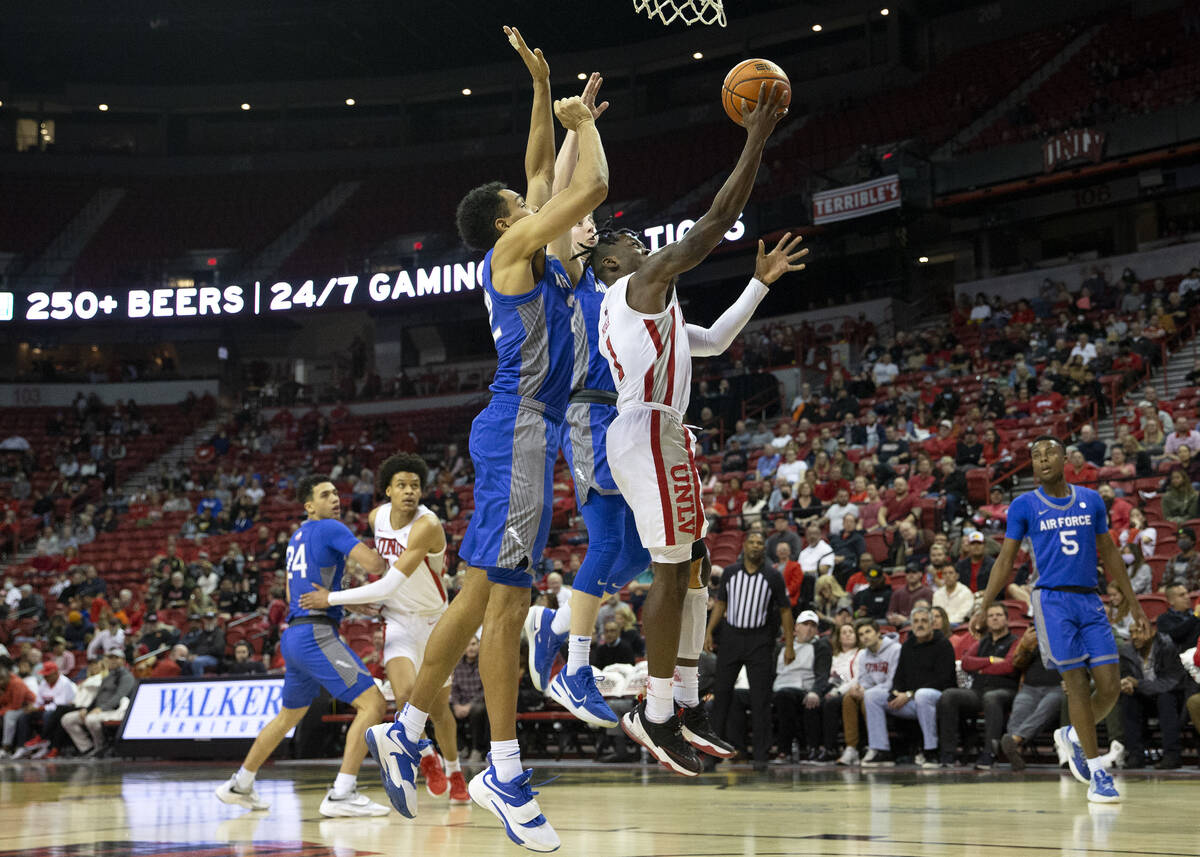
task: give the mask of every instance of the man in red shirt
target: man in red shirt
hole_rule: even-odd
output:
[[[805,580],[805,575],[800,563],[792,558],[791,547],[786,541],[779,541],[776,546],[775,566],[783,576],[789,600],[794,608],[803,593]],[[813,588],[810,584],[808,595],[810,599]]]
[[[34,709],[36,702],[35,695],[21,678],[13,675],[13,660],[4,655],[0,660],[0,719],[3,723],[3,740],[2,755],[6,758],[12,754],[18,720],[26,713]]]
[[[188,653],[187,647],[179,644],[173,647],[169,652],[164,654],[156,660],[150,674],[154,678],[172,678],[180,675],[182,671],[179,661],[186,660]]]
[[[1120,533],[1129,527],[1132,505],[1127,501],[1115,495],[1115,491],[1109,483],[1103,483],[1098,487],[1098,492],[1108,510],[1109,520],[1109,530],[1115,542]]]
[[[1031,408],[1034,414],[1055,413],[1061,413],[1065,406],[1066,402],[1063,396],[1053,390],[1053,384],[1049,378],[1044,377],[1039,380],[1039,391],[1031,400]]]
[[[902,477],[898,477],[893,481],[894,496],[886,500],[880,508],[878,515],[878,523],[880,527],[894,528],[895,524],[909,514],[917,503],[917,498],[909,492],[907,480]]]
[[[937,435],[925,442],[924,447],[927,453],[935,460],[947,455],[954,457],[957,450],[957,440],[953,434],[953,422],[944,418],[939,424]]]
[[[1091,487],[1096,485],[1098,481],[1098,468],[1085,459],[1082,452],[1076,447],[1071,447],[1068,453],[1068,460],[1064,468],[1064,478],[1068,483]]]

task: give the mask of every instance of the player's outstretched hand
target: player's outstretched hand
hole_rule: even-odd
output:
[[[526,44],[518,29],[514,27],[504,26],[503,30],[513,48],[515,49],[525,64],[535,82],[548,81],[549,75],[548,63],[540,48],[530,50]]]
[[[302,594],[300,598],[300,607],[305,610],[324,609],[330,607],[329,596],[329,590],[317,584],[313,583],[313,591]]]
[[[804,237],[798,235],[793,238],[791,233],[786,233],[769,253],[766,252],[764,242],[759,238],[754,277],[766,285],[770,285],[788,271],[803,271],[807,265],[799,261],[809,254],[808,248],[798,249]]]
[[[583,101],[580,95],[554,101],[554,111],[560,122],[567,131],[576,131],[579,126],[594,119],[592,112]]]
[[[787,90],[784,85],[776,81],[771,83],[769,89],[765,82],[761,83],[756,103],[751,110],[749,100],[743,99],[742,106],[743,125],[749,135],[759,134],[764,138],[771,134],[779,120],[788,113],[788,108],[782,103]]]
[[[596,100],[598,93],[603,82],[603,78],[597,72],[593,72],[589,77],[581,96],[582,101],[590,110],[594,119],[599,117],[609,108],[609,102],[605,101],[597,105]]]

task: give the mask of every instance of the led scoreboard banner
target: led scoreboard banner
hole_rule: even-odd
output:
[[[20,292],[0,291],[0,323],[21,321],[30,323],[118,321],[204,317],[230,319],[340,307],[361,308],[475,291],[482,288],[481,259],[406,270],[303,280],[297,284],[284,281],[212,286],[118,290],[91,289]],[[694,221],[684,220],[677,223],[650,227],[644,230],[645,242],[652,252],[680,238],[694,225]],[[747,227],[739,220],[723,237],[734,242],[744,236]]]

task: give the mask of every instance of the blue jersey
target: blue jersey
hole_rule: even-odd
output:
[[[520,295],[505,295],[496,291],[492,282],[491,263],[493,251],[489,250],[482,263],[482,278],[489,321],[497,351],[497,370],[490,388],[494,393],[514,395],[537,401],[550,407],[560,415],[565,411],[570,392],[582,379],[583,359],[576,361],[576,350],[583,322],[570,281],[561,263],[554,257],[546,255],[544,272],[531,291]]]
[[[360,542],[345,524],[336,519],[306,520],[291,538],[286,552],[289,598],[288,622],[300,616],[325,615],[340,624],[343,613],[342,606],[332,606],[323,610],[303,610],[298,603],[302,594],[313,591],[312,584],[318,584],[329,590],[340,590],[346,557]]]
[[[1039,488],[1015,498],[1008,511],[1006,537],[1019,541],[1028,535],[1032,544],[1038,588],[1078,587],[1095,588],[1098,582],[1098,557],[1095,538],[1108,532],[1107,510],[1100,495],[1095,491],[1079,486],[1071,486],[1071,496],[1062,498],[1049,497]]]
[[[606,292],[605,286],[596,280],[592,269],[587,267],[575,289],[575,297],[583,317],[582,340],[582,350],[586,349],[587,366],[583,386],[589,389],[616,392],[612,374],[607,361],[600,351],[599,344],[599,326],[600,308]]]

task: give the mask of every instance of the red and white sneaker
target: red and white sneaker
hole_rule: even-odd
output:
[[[441,797],[446,793],[448,784],[440,755],[435,752],[429,755],[422,756],[420,762],[420,769],[426,781],[426,787],[429,794],[434,797]]]
[[[464,776],[461,771],[455,771],[449,775],[449,786],[450,790],[449,799],[449,804],[464,805],[468,805],[472,803],[471,799]]]

